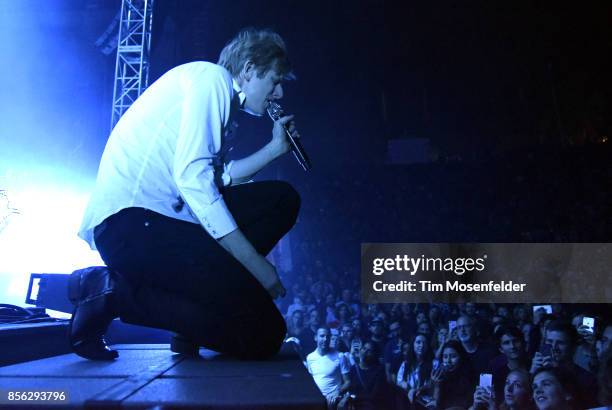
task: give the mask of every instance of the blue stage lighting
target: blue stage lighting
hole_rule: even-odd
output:
[[[22,179],[9,190],[4,190],[0,196],[0,215],[6,216],[3,228],[0,232],[0,302],[23,305],[28,285],[30,272],[62,272],[69,273],[73,270],[86,266],[103,264],[97,252],[90,250],[87,244],[76,236],[91,187],[74,186],[74,180],[55,179],[52,175],[47,181],[39,175],[34,182]]]

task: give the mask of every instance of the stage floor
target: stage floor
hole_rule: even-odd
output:
[[[18,391],[22,392],[65,391],[67,402],[57,403],[58,408],[131,408],[233,409],[326,409],[325,401],[296,354],[282,352],[270,361],[239,361],[201,348],[200,358],[187,358],[172,353],[167,345],[154,344],[128,345],[114,345],[121,357],[112,362],[94,362],[85,360],[73,354],[62,355],[8,366],[0,367],[0,408],[28,408],[43,407],[43,403],[31,401],[8,401],[8,393]],[[48,407],[54,401],[47,401],[44,407]]]

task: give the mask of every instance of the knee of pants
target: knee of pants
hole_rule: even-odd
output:
[[[266,359],[275,355],[280,349],[284,341],[285,336],[287,332],[286,326],[282,317],[279,313],[278,317],[274,317],[269,325],[270,326],[262,326],[259,323],[251,336],[246,338],[247,342],[246,350],[243,355],[245,359]]]

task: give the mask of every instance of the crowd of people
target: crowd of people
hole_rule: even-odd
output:
[[[333,284],[322,275],[317,280],[307,274],[305,279],[291,287],[289,300],[293,302],[281,306],[287,322],[288,341],[293,343],[331,409],[583,409],[612,404],[612,324],[607,316],[578,305],[478,304],[362,304],[346,277]]]
[[[348,273],[357,271],[361,242],[587,242],[604,241],[610,230],[604,198],[608,190],[602,187],[606,166],[601,149],[587,148],[550,152],[543,148],[510,153],[491,159],[467,163],[435,163],[416,166],[369,166],[367,173],[351,171],[345,181],[340,175],[323,184],[309,185],[307,181],[299,188],[304,200],[300,215],[292,234],[301,241],[292,243],[293,268],[286,278],[289,294],[280,304],[292,340],[298,340],[307,367],[332,408],[385,409],[584,409],[612,403],[610,347],[612,323],[604,308],[593,305],[551,305],[549,314],[526,304],[394,304],[368,305],[360,303],[358,275]],[[603,292],[588,272],[570,271],[564,287],[575,294]],[[581,325],[584,317],[596,317],[594,331],[588,331]],[[384,186],[381,182],[401,179],[402,183]],[[589,201],[574,201],[576,197],[589,197]],[[307,199],[313,197],[317,199],[311,206]],[[317,278],[309,271],[320,272]]]
[[[570,149],[561,152],[541,147],[502,154],[482,161],[450,163],[437,162],[417,165],[383,165],[372,161],[364,172],[363,163],[347,164],[344,171],[325,181],[302,179],[295,185],[303,199],[299,220],[292,232],[311,248],[320,253],[322,247],[312,245],[319,241],[327,242],[321,251],[333,254],[333,259],[363,242],[606,242],[611,230],[608,201],[610,190],[606,184],[610,151],[606,145],[580,149]],[[306,257],[322,254],[311,252]]]

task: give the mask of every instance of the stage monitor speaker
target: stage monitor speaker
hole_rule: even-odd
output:
[[[25,303],[49,309],[68,313],[72,313],[73,307],[68,298],[67,291],[69,274],[31,273]]]

